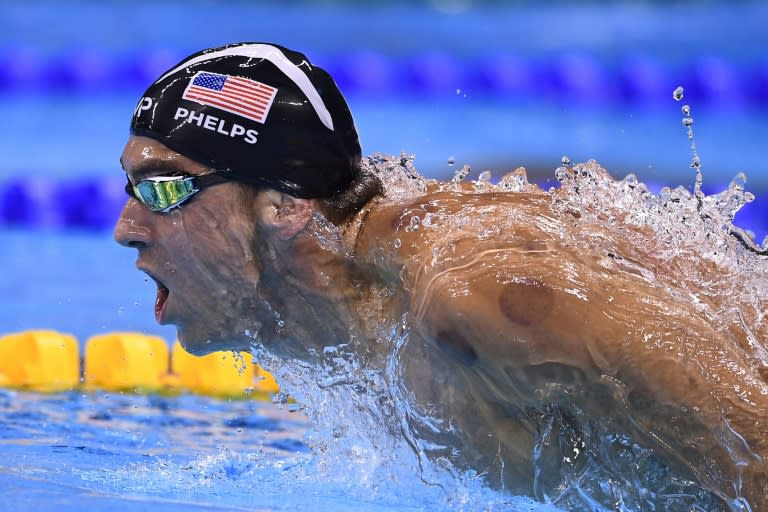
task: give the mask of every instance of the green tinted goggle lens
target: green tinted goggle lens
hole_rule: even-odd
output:
[[[194,184],[194,178],[190,177],[158,177],[146,179],[141,181],[133,187],[134,196],[142,202],[149,210],[159,212],[165,212],[187,200],[198,191]]]
[[[180,205],[204,187],[226,181],[226,178],[219,173],[212,173],[207,175],[197,176],[162,176],[147,178],[134,185],[128,182],[126,186],[127,193],[141,202],[150,210],[156,212],[167,212],[171,209]]]

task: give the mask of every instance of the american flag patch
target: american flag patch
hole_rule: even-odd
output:
[[[240,77],[200,71],[196,74],[185,90],[182,98],[215,107],[263,124],[277,92],[276,88],[256,81]]]

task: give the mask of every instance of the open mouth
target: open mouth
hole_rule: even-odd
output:
[[[155,283],[157,287],[155,306],[155,317],[158,323],[162,324],[164,320],[165,307],[169,294],[169,289],[157,278],[148,272],[144,271]]]

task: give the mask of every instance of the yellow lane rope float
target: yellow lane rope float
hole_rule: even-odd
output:
[[[93,336],[86,341],[84,359],[81,365],[78,342],[73,336],[51,330],[34,330],[0,336],[0,387],[4,387],[46,392],[64,391],[79,388],[143,393],[150,392],[178,393],[185,392],[225,397],[266,397],[277,392],[279,387],[273,376],[254,361],[249,353],[217,352],[201,357],[190,355],[176,341],[171,352],[164,338],[129,332],[118,332]]]

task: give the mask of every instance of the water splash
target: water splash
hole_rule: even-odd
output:
[[[455,173],[450,182],[455,185],[459,185],[469,174],[471,171],[470,165],[465,165]]]
[[[427,180],[416,169],[414,165],[415,156],[403,153],[398,157],[388,156],[380,153],[376,153],[363,159],[361,165],[364,170],[374,173],[379,177],[388,193],[393,200],[404,200],[424,194],[427,190]]]
[[[669,240],[669,244],[681,250],[684,246],[694,257],[696,244],[706,241],[701,247],[704,251],[713,244],[728,246],[730,252],[739,252],[732,245],[741,245],[751,253],[764,254],[768,245],[768,237],[758,245],[751,234],[733,224],[735,215],[742,207],[756,199],[753,194],[745,190],[746,176],[739,172],[724,191],[708,196],[701,191],[701,177],[698,172],[693,195],[683,187],[672,188],[664,187],[655,195],[649,192],[646,186],[631,174],[620,181],[615,180],[593,160],[587,163],[578,165],[571,169],[560,167],[554,172],[562,189],[570,195],[570,205],[580,205],[580,211],[588,205],[626,217],[636,226],[647,225]],[[590,215],[590,210],[583,210],[585,214]]]
[[[375,343],[387,348],[383,356],[367,359],[365,344],[353,338],[314,354],[317,363],[277,359],[257,345],[255,355],[277,378],[313,424],[305,439],[315,456],[295,471],[294,479],[312,478],[347,495],[418,507],[427,502],[449,509],[484,509],[519,504],[502,491],[488,489],[488,478],[508,470],[499,458],[484,475],[465,469],[461,462],[463,455],[451,441],[456,430],[437,400],[430,409],[420,405],[404,382],[406,366],[422,360],[410,352],[408,320],[404,319]],[[744,190],[745,177],[739,174],[727,189],[712,196],[680,187],[653,194],[633,174],[617,181],[594,161],[572,165],[566,162],[554,172],[560,186],[548,193],[554,209],[574,224],[566,231],[546,217],[537,220],[566,246],[590,248],[600,244],[610,256],[613,237],[632,242],[632,257],[666,269],[669,281],[629,258],[612,257],[611,267],[659,283],[696,308],[699,314],[725,329],[739,329],[750,333],[746,356],[757,365],[768,368],[764,299],[768,285],[765,249],[732,223],[735,213],[754,197]],[[568,509],[588,508],[602,510],[614,505],[622,510],[667,509],[717,509],[721,502],[701,486],[672,472],[648,446],[656,441],[631,437],[628,432],[649,430],[639,425],[612,423],[583,411],[574,415],[545,407],[518,411],[531,430],[539,433],[534,446],[535,494],[540,501]],[[405,201],[423,194],[434,184],[437,190],[471,194],[510,193],[546,194],[529,182],[524,168],[515,169],[495,182],[489,174],[481,174],[474,182],[464,182],[471,169],[464,165],[448,183],[431,182],[418,175],[412,157],[375,155],[364,160],[363,165],[381,178],[392,201]],[[411,215],[404,231],[440,229],[447,238],[470,227],[484,240],[495,240],[521,217],[512,210],[504,221],[470,214],[448,217]],[[749,456],[736,429],[723,428],[718,441],[742,461]],[[606,388],[618,403],[627,403],[629,392],[619,383],[607,383]],[[589,282],[589,276],[574,276],[574,293],[582,293],[578,280]],[[726,310],[715,310],[709,305],[720,302],[734,305]],[[285,394],[277,396],[277,403],[288,408],[291,402]],[[433,256],[437,262],[447,256],[438,250]]]
[[[701,170],[702,165],[696,146],[694,139],[693,126],[694,121],[691,115],[691,109],[690,105],[686,104],[681,107],[683,115],[682,123],[687,132],[687,137],[690,142],[690,148],[692,156],[690,165],[695,171],[695,175],[694,194],[700,205],[704,197],[701,187],[703,182],[703,176]],[[680,98],[682,98],[682,88],[678,87],[680,90]]]
[[[486,190],[492,185],[491,181],[492,175],[491,171],[487,170],[481,173],[476,180],[472,183],[476,192],[481,192]]]
[[[528,182],[527,172],[524,167],[518,167],[518,168],[502,176],[496,185],[496,189],[503,192],[531,192],[539,189],[536,185]]]
[[[304,439],[312,449],[313,457],[299,464],[290,465],[269,478],[289,496],[296,493],[343,497],[345,501],[358,500],[375,505],[388,505],[391,510],[493,510],[497,507],[512,511],[542,511],[555,512],[559,509],[538,503],[527,497],[505,495],[489,488],[476,473],[460,471],[445,460],[437,463],[426,454],[441,449],[419,434],[420,427],[439,428],[434,422],[442,421],[412,407],[407,389],[397,384],[400,367],[399,350],[407,345],[406,322],[394,327],[387,339],[379,340],[392,346],[384,372],[367,364],[354,340],[324,349],[317,364],[310,365],[303,361],[275,358],[258,346],[253,351],[264,366],[273,371],[284,389],[289,391],[291,398],[285,393],[278,394],[274,402],[285,407],[292,399],[301,404],[301,412],[309,417],[312,424]]]

